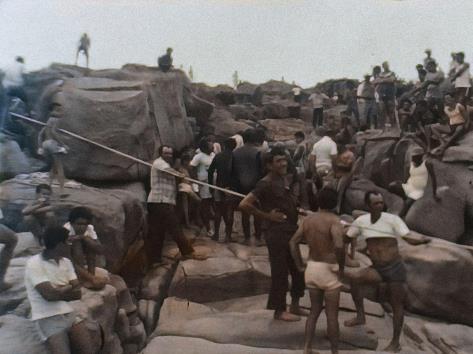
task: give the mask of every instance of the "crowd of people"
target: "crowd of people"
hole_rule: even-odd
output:
[[[301,315],[308,315],[304,353],[310,353],[317,320],[325,304],[332,353],[338,353],[338,309],[341,289],[350,290],[357,310],[356,318],[345,322],[345,327],[365,324],[363,297],[373,297],[372,287],[377,286],[376,300],[389,302],[393,312],[393,338],[386,351],[399,352],[405,293],[406,272],[398,248],[398,239],[402,238],[412,244],[426,243],[429,239],[411,235],[403,219],[412,204],[423,196],[430,177],[435,200],[439,201],[435,172],[430,159],[439,157],[470,128],[470,72],[462,52],[454,54],[447,80],[430,53],[426,50],[427,58],[417,66],[419,82],[401,96],[396,95],[396,75],[391,71],[387,62],[375,67],[372,75],[367,75],[347,101],[348,107],[340,131],[332,131],[325,126],[323,108],[329,96],[317,90],[308,97],[313,109],[313,133],[295,132],[293,145],[280,142],[268,142],[263,128],[249,129],[219,142],[211,135],[202,137],[197,146],[178,151],[167,145],[160,145],[157,159],[152,162],[148,200],[148,234],[144,243],[149,268],[161,265],[165,235],[170,235],[176,243],[183,259],[205,260],[206,256],[195,251],[182,227],[195,228],[201,236],[224,242],[240,242],[249,246],[267,246],[271,271],[271,285],[267,307],[274,311],[274,320],[299,321]],[[51,185],[55,177],[60,183],[59,197],[64,197],[64,176],[61,159],[69,152],[56,128],[62,114],[63,98],[59,91],[50,102],[48,123],[39,135],[39,153],[52,160],[51,183],[36,186],[36,199],[22,210],[24,222],[45,248],[42,253],[32,257],[26,265],[25,280],[28,297],[32,306],[32,319],[53,353],[69,353],[69,337],[87,354],[87,333],[67,302],[81,298],[80,286],[96,290],[108,283],[108,272],[97,266],[103,249],[93,225],[94,218],[89,209],[79,206],[71,210],[67,224],[58,227]],[[356,131],[379,127],[399,130],[404,136],[412,138],[420,146],[413,151],[408,181],[395,181],[389,189],[406,200],[401,215],[386,214],[382,195],[373,191],[367,192],[365,198],[367,213],[348,223],[340,219],[344,193],[360,166],[353,144]],[[0,241],[4,246],[0,254],[0,292],[9,289],[5,274],[18,238],[7,226],[0,223]],[[353,267],[358,237],[366,240],[368,253],[373,265],[368,268]],[[234,213],[241,213],[243,240],[234,238]],[[309,314],[298,305],[308,287],[312,306]],[[170,47],[167,54],[159,59],[159,65],[168,68],[173,67]],[[302,261],[299,246],[302,241],[310,247],[307,264]],[[286,294],[289,289],[292,299],[290,306],[286,307]],[[294,99],[301,103],[301,91],[294,91]],[[224,222],[224,238],[220,234],[222,218]],[[12,84],[9,89],[18,91],[18,85]]]

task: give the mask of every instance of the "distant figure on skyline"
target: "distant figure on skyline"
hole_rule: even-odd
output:
[[[90,39],[87,34],[88,33],[83,33],[79,41],[78,50],[77,48],[75,64],[77,66],[79,53],[82,52],[86,57],[86,66],[88,69],[89,65],[89,53],[90,43]]]
[[[172,68],[173,64],[173,60],[172,55],[173,49],[169,47],[166,51],[166,54],[158,58],[158,66],[162,72],[167,72]]]

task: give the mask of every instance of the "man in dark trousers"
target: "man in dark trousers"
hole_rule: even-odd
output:
[[[233,152],[232,165],[233,185],[233,189],[242,194],[247,194],[252,191],[262,174],[261,157],[261,153],[258,147],[256,131],[252,129],[248,129],[243,134],[244,145]],[[250,245],[250,215],[244,211],[242,211],[242,224],[245,240],[245,244]],[[254,220],[255,238],[257,242],[257,245],[261,244],[261,221],[254,215]]]
[[[268,248],[271,271],[271,286],[267,308],[274,310],[274,319],[288,321],[299,321],[302,312],[299,306],[299,300],[305,293],[304,274],[298,270],[290,253],[289,241],[297,229],[298,214],[296,201],[289,188],[284,177],[287,173],[287,159],[284,149],[275,147],[265,155],[264,164],[269,173],[257,183],[255,187],[240,203],[239,207],[244,211],[265,221],[266,225],[265,232],[266,243]],[[286,309],[286,294],[288,290],[288,276],[290,272],[292,280],[291,292],[292,300],[289,313]]]
[[[232,138],[227,138],[223,144],[223,151],[217,154],[214,158],[208,170],[208,180],[210,184],[214,184],[214,175],[216,172],[216,185],[223,188],[231,188],[232,155],[232,151],[236,146],[236,141]],[[215,203],[215,232],[213,239],[217,241],[219,240],[219,231],[221,219],[223,217],[225,225],[225,242],[231,242],[232,240],[233,221],[234,205],[232,196],[218,190],[212,190]]]
[[[184,258],[204,259],[202,256],[196,255],[190,243],[184,235],[176,211],[176,199],[177,191],[176,176],[184,176],[179,172],[175,170],[171,167],[173,160],[173,150],[171,146],[161,145],[158,150],[159,158],[154,161],[151,170],[151,190],[148,197],[148,235],[146,247],[149,265],[159,264],[161,261],[161,255],[166,232],[169,232],[172,236]],[[173,173],[166,173],[165,171]]]

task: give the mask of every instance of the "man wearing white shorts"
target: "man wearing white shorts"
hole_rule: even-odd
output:
[[[307,320],[305,336],[304,354],[312,353],[311,348],[317,320],[323,308],[324,299],[327,322],[327,330],[332,354],[338,353],[339,332],[338,313],[340,294],[342,284],[339,280],[344,270],[345,257],[343,236],[344,232],[338,216],[331,211],[336,207],[338,194],[334,189],[324,188],[318,193],[319,211],[305,218],[292,238],[290,242],[291,253],[299,270],[305,272],[305,283],[310,292],[311,306],[311,311]],[[309,259],[305,268],[302,261],[299,245],[304,239],[309,247]]]

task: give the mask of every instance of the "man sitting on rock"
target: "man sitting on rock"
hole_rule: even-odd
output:
[[[103,288],[108,281],[107,272],[102,269],[96,274],[96,260],[98,255],[103,253],[102,248],[97,235],[92,224],[92,214],[86,207],[77,207],[72,209],[69,215],[69,221],[63,227],[69,231],[68,243],[71,245],[71,258],[78,276],[84,287],[97,290]]]
[[[366,238],[368,253],[373,265],[370,267],[359,269],[353,272],[346,271],[346,275],[351,282],[351,292],[357,311],[357,316],[353,319],[345,322],[345,326],[353,326],[366,324],[363,302],[363,285],[379,286],[381,283],[385,283],[389,295],[388,299],[393,311],[393,338],[385,351],[398,352],[402,349],[399,342],[404,318],[404,310],[406,270],[400,255],[398,245],[398,238],[402,238],[410,244],[417,245],[431,241],[426,238],[413,237],[403,220],[398,216],[384,212],[384,203],[383,196],[375,191],[368,191],[365,195],[365,202],[369,209],[369,213],[358,217],[349,228],[346,235],[350,240],[359,236]],[[383,300],[378,297],[378,301]]]
[[[158,60],[158,66],[160,70],[164,72],[168,72],[172,67],[173,61],[172,55],[173,49],[171,48],[167,48],[166,53],[165,55],[159,57]]]
[[[66,302],[81,299],[81,288],[72,264],[70,260],[64,257],[67,252],[67,245],[68,231],[62,227],[52,227],[46,229],[43,238],[45,248],[41,253],[31,257],[26,263],[25,274],[25,283],[27,294],[31,307],[31,318],[34,322],[41,340],[45,341],[52,354],[71,354],[70,339],[75,349],[74,353],[95,353],[90,346],[91,340],[84,322],[76,316],[71,306]]]
[[[288,163],[284,148],[275,147],[264,156],[264,165],[269,172],[266,176],[257,183],[255,188],[240,202],[239,206],[243,211],[262,219],[268,224],[264,233],[269,253],[269,258],[271,270],[271,287],[267,307],[269,309],[274,310],[274,319],[288,321],[299,321],[302,312],[299,306],[299,300],[304,294],[304,275],[297,268],[290,254],[289,241],[296,230],[298,218],[297,203],[286,182],[287,167]],[[289,313],[286,309],[286,295],[288,288],[288,273],[291,273],[292,283],[291,293],[292,299]]]
[[[13,256],[13,252],[16,245],[18,241],[17,235],[9,228],[1,223],[3,220],[3,214],[0,208],[0,243],[3,247],[0,253],[0,292],[4,291],[12,287],[12,284],[5,281],[5,277],[10,261]]]
[[[312,342],[318,318],[323,308],[324,299],[327,321],[327,330],[332,354],[338,353],[339,332],[338,313],[340,294],[342,284],[339,278],[343,276],[345,261],[345,257],[343,237],[344,231],[338,216],[332,212],[337,202],[337,193],[334,189],[325,188],[318,193],[319,211],[305,218],[292,238],[290,242],[291,253],[300,272],[305,272],[305,282],[310,291],[311,311],[307,320],[305,336],[304,354],[312,354]],[[309,258],[305,267],[303,264],[299,244],[304,240],[308,243],[309,249]]]
[[[50,186],[46,184],[39,184],[36,188],[35,200],[29,204],[21,211],[27,228],[41,242],[42,235],[45,229],[49,226],[53,226],[55,220],[54,207],[50,202],[52,191]]]

